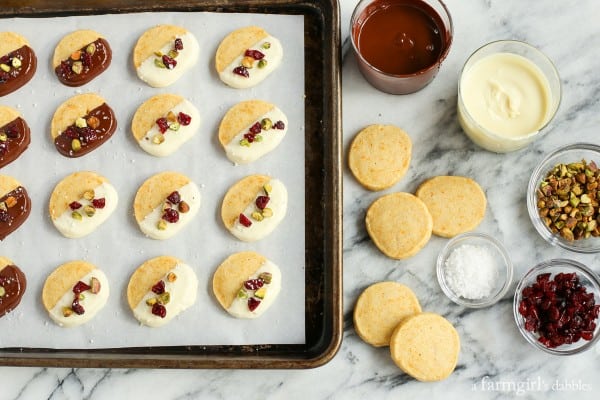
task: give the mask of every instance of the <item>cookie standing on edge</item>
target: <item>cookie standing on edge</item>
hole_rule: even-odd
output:
[[[404,259],[414,255],[424,247],[431,237],[433,223],[432,218],[425,204],[413,194],[400,192],[383,196],[372,203],[367,212],[365,221],[367,230],[375,245],[387,256],[396,259]]]
[[[5,239],[6,237],[17,229],[25,222],[29,215],[31,210],[31,200],[25,188],[15,179],[9,176],[4,175],[0,175],[0,241]]]
[[[56,75],[60,82],[67,86],[74,87],[81,86],[89,82],[98,76],[110,66],[112,59],[112,51],[107,40],[98,33],[92,30],[79,30],[71,33],[62,38],[55,48],[52,65]]]
[[[37,58],[34,51],[30,46],[26,38],[14,32],[0,32],[0,97],[4,96],[13,92],[23,86],[33,78],[37,68]]]
[[[397,183],[406,173],[410,163],[412,151],[412,143],[410,137],[401,129],[392,125],[370,125],[362,130],[356,135],[351,144],[348,157],[349,168],[359,183],[369,190],[376,191],[388,188]]]
[[[59,232],[67,238],[77,238],[85,236],[91,233],[108,219],[117,206],[118,200],[118,195],[115,189],[106,178],[93,172],[76,172],[66,177],[58,183],[52,193],[49,203],[49,211],[52,222]]]
[[[139,187],[134,200],[134,214],[141,230],[148,237],[159,240],[168,239],[177,233],[194,218],[200,207],[201,197],[198,186],[186,176],[175,172],[163,172],[149,178]]]
[[[237,164],[246,164],[254,161],[274,150],[282,141],[287,131],[288,120],[284,113],[273,104],[259,100],[251,100],[239,103],[229,109],[221,121],[218,134],[219,140],[224,149],[229,160]]]
[[[160,157],[168,156],[173,153],[186,142],[192,138],[200,126],[200,118],[198,110],[192,103],[180,96],[172,94],[161,94],[150,98],[139,107],[134,115],[132,122],[132,132],[135,139],[143,150],[152,155]]]
[[[221,209],[221,217],[225,226],[234,236],[243,241],[250,242],[259,240],[270,234],[284,218],[287,211],[287,189],[281,181],[264,175],[252,175],[244,178],[233,185],[224,196]]]
[[[85,155],[97,148],[108,140],[117,129],[117,121],[114,112],[108,105],[103,98],[96,94],[90,93],[73,96],[58,107],[51,122],[51,136],[58,152],[65,157],[74,158]]]
[[[0,106],[0,169],[18,158],[27,148],[30,143],[30,128],[18,111],[12,108],[4,106]]]
[[[433,234],[443,237],[451,237],[475,229],[484,219],[487,201],[485,194],[480,186],[472,179],[459,176],[437,176],[422,183],[415,193],[426,205],[433,219]]]
[[[152,87],[166,87],[176,82],[184,73],[195,65],[199,57],[200,50],[199,45],[194,35],[182,27],[171,25],[159,25],[148,30],[138,39],[133,52],[133,63],[138,77]]]
[[[108,281],[106,275],[92,264],[88,262],[78,260],[66,263],[55,269],[47,278],[43,287],[42,296],[42,301],[52,320],[61,327],[73,327],[89,322],[105,305],[110,293]]]
[[[215,61],[215,67],[220,79],[230,87],[241,89],[257,85],[279,66],[283,57],[283,49],[279,40],[272,36],[262,28],[254,26],[248,26],[234,31],[227,35],[220,44],[216,52]]]
[[[388,346],[392,333],[396,327],[403,319],[421,312],[421,308],[418,299],[412,290],[406,286],[396,282],[387,281],[374,284],[365,289],[359,297],[355,306],[353,315],[354,327],[357,333],[362,340],[376,347]]]
[[[27,281],[24,274],[12,261],[7,258],[0,256],[0,317],[1,317],[15,309],[19,304],[25,292],[27,285]]]
[[[166,256],[159,256],[145,262],[135,270],[130,279],[127,289],[127,297],[128,303],[136,319],[144,325],[152,327],[163,326],[176,316],[195,303],[197,295],[198,280],[192,268],[177,258]]]
[[[274,302],[281,289],[281,272],[275,264],[260,254],[250,251],[231,254],[217,269],[213,277],[213,291],[219,303],[229,314],[237,318],[256,318],[263,314]]]

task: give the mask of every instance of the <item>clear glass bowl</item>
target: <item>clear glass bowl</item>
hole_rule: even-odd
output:
[[[438,281],[442,290],[450,300],[459,305],[471,308],[484,308],[492,305],[501,299],[507,291],[512,282],[513,272],[513,266],[508,253],[502,243],[490,236],[482,233],[469,232],[457,236],[451,239],[441,251],[438,255],[436,269]],[[446,262],[454,250],[465,244],[473,245],[487,248],[495,259],[496,277],[491,293],[487,297],[476,299],[469,299],[458,295],[449,287],[445,271],[446,267]]]
[[[567,240],[557,233],[553,233],[545,224],[539,213],[537,205],[538,201],[537,190],[548,173],[552,170],[554,166],[560,163],[569,163],[578,162],[584,159],[588,162],[595,161],[600,167],[600,146],[586,143],[576,143],[556,149],[543,159],[533,172],[528,185],[527,194],[527,207],[530,218],[536,230],[546,241],[552,245],[557,245],[568,250],[581,253],[595,253],[600,251],[600,237],[596,238],[593,237],[571,241]]]
[[[581,339],[573,344],[564,344],[555,348],[550,348],[538,341],[539,334],[525,330],[525,319],[519,312],[519,305],[522,299],[522,290],[535,282],[538,275],[545,273],[551,273],[550,279],[553,279],[559,272],[568,273],[576,272],[579,277],[581,284],[586,287],[588,293],[594,293],[595,303],[600,305],[600,278],[590,269],[584,265],[573,260],[563,259],[552,259],[540,263],[527,272],[519,282],[515,291],[513,306],[514,319],[520,332],[527,341],[535,347],[550,354],[559,355],[570,355],[585,351],[593,347],[598,340],[600,333],[600,319],[596,319],[596,326],[592,340],[588,341]]]

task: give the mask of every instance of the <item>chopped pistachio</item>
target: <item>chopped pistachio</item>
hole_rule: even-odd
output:
[[[177,277],[177,275],[173,272],[169,272],[167,276],[167,280],[170,282],[172,282],[176,281]]]
[[[174,122],[169,125],[169,130],[176,131],[178,131],[180,128],[180,123],[178,122]]]
[[[83,70],[83,64],[81,61],[77,61],[72,64],[71,69],[75,74],[81,74]]]
[[[175,59],[178,55],[179,54],[178,51],[174,50],[172,50],[168,52],[168,56],[171,58]]]
[[[246,147],[250,147],[250,142],[246,139],[245,138],[239,141],[240,145]]]
[[[251,214],[251,216],[252,218],[257,221],[262,221],[264,218],[261,212],[256,211]]]
[[[273,216],[273,212],[271,208],[266,208],[262,210],[262,216],[266,218],[272,217]]]
[[[165,64],[163,63],[162,59],[158,59],[158,58],[154,60],[154,63],[156,67],[162,68],[166,68]]]
[[[153,297],[146,299],[146,303],[148,306],[152,306],[158,302],[157,298]]]
[[[4,142],[7,141],[8,137],[6,133],[4,132],[0,132],[0,142]]]
[[[271,129],[273,124],[271,119],[269,118],[263,118],[261,121],[261,129],[263,130],[267,130]]]
[[[159,51],[156,51],[155,50],[154,55],[158,57],[162,57],[163,55],[163,53]]]
[[[7,211],[7,206],[5,202],[0,202],[0,210],[5,211]]]
[[[581,203],[586,204],[592,203],[591,202],[591,198],[586,194],[582,194],[580,198]]]
[[[94,43],[90,43],[86,48],[86,53],[92,55],[95,53],[96,49],[96,47]]]
[[[237,297],[241,299],[245,299],[248,298],[248,294],[243,288],[239,290],[237,294]]]
[[[81,143],[79,139],[76,138],[72,140],[71,145],[72,150],[76,152],[81,150]]]
[[[0,63],[0,69],[1,69],[5,72],[9,72],[11,67],[6,64],[2,63],[1,65]]]
[[[4,296],[6,294],[6,290],[5,290],[4,286],[0,286],[0,297]]]
[[[268,183],[263,186],[263,189],[266,195],[269,196],[272,192],[272,186]]]
[[[259,289],[255,291],[254,296],[260,299],[264,299],[265,296],[267,291],[267,288],[263,286]]]
[[[84,213],[89,217],[91,217],[95,215],[96,209],[92,205],[88,205],[83,208]]]
[[[168,292],[164,292],[156,297],[159,304],[165,305],[169,303],[170,301],[170,293]]]
[[[90,201],[94,199],[95,195],[95,194],[93,190],[88,190],[83,193],[83,198],[86,200]]]
[[[254,58],[247,56],[242,59],[241,64],[246,68],[253,68]]]
[[[72,315],[73,314],[73,310],[69,307],[64,307],[63,306],[62,311],[64,317],[68,317]]]
[[[270,49],[271,45],[271,43],[270,42],[267,42],[263,43],[261,47],[264,49]]]
[[[21,61],[18,57],[14,57],[11,62],[13,68],[20,68],[22,66],[22,62]]]
[[[71,214],[71,215],[73,219],[81,221],[82,220],[82,216],[79,212],[75,211],[74,210]]]
[[[254,139],[255,142],[262,142],[263,138],[262,135],[256,135]]]
[[[160,133],[156,134],[152,137],[152,143],[156,144],[160,144],[164,142],[165,140],[164,135]]]
[[[95,294],[99,293],[99,292],[101,288],[101,284],[99,279],[95,277],[92,277],[90,281],[90,289],[91,293]]]
[[[175,122],[177,121],[177,117],[175,113],[171,111],[169,111],[166,118],[168,122]]]
[[[261,272],[263,273],[259,274],[259,279],[263,280],[265,284],[270,284],[272,280],[272,274],[268,272]]]
[[[84,118],[80,117],[78,118],[77,118],[75,122],[75,126],[78,128],[83,128],[87,127],[87,122]]]
[[[268,63],[267,62],[265,59],[262,59],[258,61],[258,68],[261,69],[266,67]]]
[[[162,219],[158,221],[157,225],[157,229],[160,230],[166,230],[167,228],[167,222],[164,220]]]

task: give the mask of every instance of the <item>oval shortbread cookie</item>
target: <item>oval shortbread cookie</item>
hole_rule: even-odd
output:
[[[281,142],[287,131],[288,120],[284,113],[273,104],[259,100],[252,100],[239,103],[230,109],[223,118],[219,127],[218,138],[229,159],[236,164],[246,164],[254,161],[274,150]]]
[[[437,381],[445,379],[452,373],[456,366],[460,349],[460,341],[458,333],[451,323],[439,315],[431,313],[422,313],[407,318],[399,324],[393,333],[390,342],[390,348],[391,356],[396,365],[406,373],[420,381]]]
[[[0,168],[1,168],[14,161],[26,150],[30,143],[30,128],[18,111],[10,107],[0,106]]]
[[[280,291],[281,285],[281,272],[275,264],[260,254],[250,251],[236,253],[228,257],[217,269],[213,277],[213,291],[219,303],[229,314],[237,318],[255,318],[260,316],[272,305]]]
[[[143,263],[131,276],[127,289],[127,301],[135,317],[141,324],[152,327],[163,326],[183,311],[193,305],[196,301],[198,282],[196,275],[191,267],[179,259],[168,256],[159,256]]]
[[[79,30],[71,33],[62,38],[55,48],[52,64],[56,75],[61,83],[67,86],[74,87],[81,86],[89,82],[98,76],[110,66],[112,59],[112,50],[107,40],[97,32],[90,30]]]
[[[25,276],[21,269],[14,264],[10,259],[0,256],[0,317],[1,317],[15,309],[19,305],[27,286],[27,281]]]
[[[421,312],[421,308],[418,300],[412,290],[406,286],[395,282],[381,282],[372,285],[365,289],[359,297],[355,306],[353,317],[355,330],[362,340],[376,347],[388,346],[392,333],[395,328],[403,319]]]
[[[133,52],[133,63],[138,77],[152,87],[166,87],[176,82],[188,70],[196,64],[200,52],[199,45],[194,35],[183,27],[172,25],[159,25],[148,30],[138,39]]]
[[[177,233],[194,218],[200,207],[201,197],[198,186],[186,176],[175,172],[164,172],[153,176],[146,180],[138,190],[134,202],[134,211],[136,219],[142,232],[150,238],[161,240],[170,238]]]
[[[26,38],[14,32],[0,32],[0,97],[7,95],[19,89],[32,79],[37,69],[37,58],[34,51],[30,46]]]
[[[433,234],[444,237],[451,237],[472,230],[478,226],[484,217],[487,203],[485,194],[477,182],[469,178],[457,176],[439,176],[430,179],[421,184],[415,193],[426,205],[433,219]]]
[[[90,234],[109,218],[118,204],[118,195],[115,189],[106,178],[93,172],[75,172],[66,177],[58,183],[52,193],[49,203],[49,212],[53,224],[62,235],[69,238],[78,238]]]
[[[90,321],[105,305],[109,296],[109,285],[106,275],[92,264],[84,261],[73,261],[61,265],[48,276],[43,287],[42,296],[42,301],[52,320],[60,326],[65,327],[74,327]]]
[[[229,189],[223,200],[221,210],[221,217],[225,226],[234,236],[243,241],[250,242],[259,240],[270,234],[284,218],[287,211],[287,189],[281,181],[264,175],[251,175],[240,180]]]
[[[151,97],[137,109],[132,121],[132,132],[135,139],[143,150],[152,155],[160,157],[168,156],[173,153],[186,142],[192,138],[200,126],[200,118],[198,110],[192,103],[180,96],[172,94],[162,94]]]
[[[9,176],[4,175],[0,175],[0,241],[3,240],[10,234],[20,227],[27,219],[31,210],[31,200],[25,188],[15,179]]]
[[[375,245],[386,255],[395,259],[401,259],[411,257],[424,247],[431,237],[432,229],[432,218],[425,204],[414,195],[407,193],[393,193],[382,197],[373,202],[366,213],[366,228]]]
[[[279,40],[272,36],[263,29],[255,26],[248,26],[234,31],[225,37],[216,51],[215,66],[221,80],[229,86],[238,89],[248,88],[257,85],[279,66],[283,57],[283,49]]]
[[[117,129],[117,121],[114,112],[100,95],[90,93],[73,96],[58,107],[51,122],[51,137],[58,152],[65,157],[74,158],[85,155],[97,148],[108,140]]]
[[[359,132],[353,140],[349,152],[348,159],[349,167],[356,179],[367,189],[375,191],[386,189],[394,185],[406,174],[411,160],[412,144],[410,137],[400,128],[390,125],[370,125]]]

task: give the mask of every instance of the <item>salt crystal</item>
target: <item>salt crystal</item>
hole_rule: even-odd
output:
[[[488,247],[465,244],[454,249],[446,261],[444,273],[446,282],[448,286],[457,296],[472,300],[485,298],[490,295],[494,288],[496,280],[498,279],[498,266],[493,254]]]

